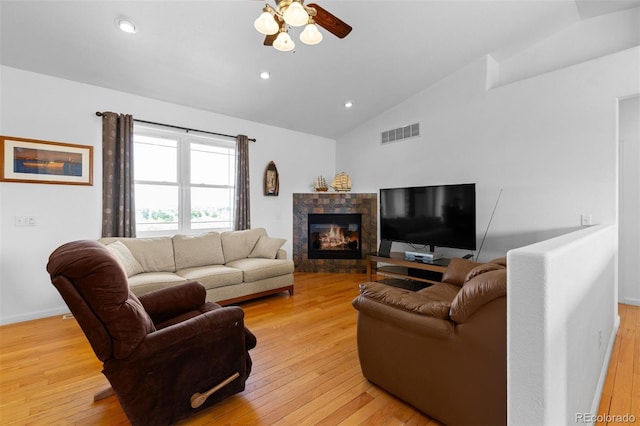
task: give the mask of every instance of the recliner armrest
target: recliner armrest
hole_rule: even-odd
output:
[[[197,310],[205,303],[206,291],[202,284],[196,281],[186,283],[168,287],[138,296],[139,299],[147,313],[155,324],[161,323],[189,311]]]
[[[220,340],[223,334],[238,333],[243,343],[243,349],[247,350],[251,349],[248,337],[245,332],[244,321],[244,312],[240,307],[230,306],[206,312],[178,323],[148,334],[135,351],[130,356],[127,362],[133,362],[151,357],[159,357],[161,353],[169,354],[185,348],[185,342],[192,339],[200,341],[215,340]]]

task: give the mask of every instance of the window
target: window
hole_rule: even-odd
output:
[[[233,226],[233,209],[235,174],[235,143],[204,136],[196,136],[177,131],[164,130],[136,125],[134,129],[134,162],[136,229],[138,235],[169,235],[181,233],[230,230]]]

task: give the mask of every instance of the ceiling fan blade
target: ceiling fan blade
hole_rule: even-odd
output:
[[[340,38],[346,37],[351,31],[352,27],[323,8],[314,3],[306,5],[317,10],[317,14],[312,18],[318,25]]]
[[[265,46],[272,46],[279,33],[280,32],[270,35],[266,35],[263,44]]]

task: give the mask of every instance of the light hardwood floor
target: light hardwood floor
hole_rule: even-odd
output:
[[[355,337],[356,312],[350,303],[358,293],[358,284],[366,280],[364,274],[297,273],[296,278],[296,293],[292,298],[284,294],[242,304],[246,324],[258,338],[258,345],[251,353],[254,365],[246,390],[181,423],[185,425],[358,425],[434,425],[438,424],[375,386],[362,377],[358,362]],[[115,397],[93,403],[93,394],[107,386],[101,367],[75,320],[59,316],[0,327],[0,425],[48,425],[52,424],[101,425],[127,425],[128,421]],[[620,305],[622,320],[602,398],[601,413],[632,413],[640,421],[638,403],[640,399],[640,308]]]

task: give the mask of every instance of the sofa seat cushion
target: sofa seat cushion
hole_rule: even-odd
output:
[[[186,282],[186,279],[170,272],[146,272],[129,277],[128,280],[129,288],[134,294],[139,295],[164,288],[173,285]]]
[[[210,266],[205,266],[190,268],[179,270],[176,274],[188,280],[197,280],[207,289],[209,289],[237,284],[241,284],[243,280],[243,272],[239,269],[223,265],[208,265]]]
[[[427,288],[417,292],[386,285],[381,283],[369,282],[360,285],[360,294],[365,297],[376,300],[381,303],[414,313],[445,320],[449,318],[449,312],[451,305],[451,301],[454,299],[457,291],[450,287],[460,288],[453,286],[443,286],[438,284]]]
[[[253,282],[269,278],[290,274],[294,272],[294,261],[283,259],[246,258],[227,263],[227,266],[239,269],[243,272],[243,278],[244,282]]]

